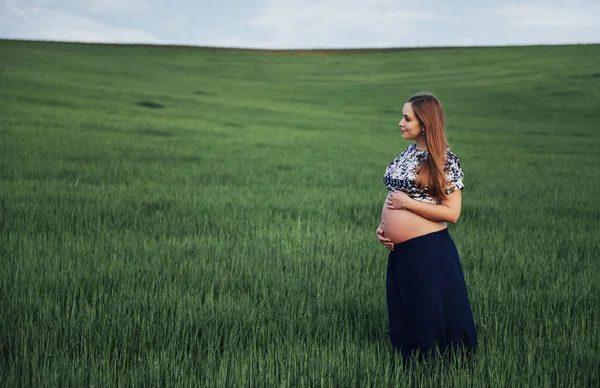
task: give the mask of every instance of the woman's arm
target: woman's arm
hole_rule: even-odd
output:
[[[386,200],[386,205],[388,209],[399,210],[408,210],[422,217],[435,222],[448,222],[455,224],[458,220],[461,210],[461,196],[462,190],[459,189],[454,191],[443,198],[441,205],[426,203],[412,199],[406,193],[399,191],[395,191],[390,194]]]

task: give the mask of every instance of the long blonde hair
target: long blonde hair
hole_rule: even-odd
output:
[[[440,199],[446,195],[444,190],[447,185],[447,181],[445,176],[444,167],[446,160],[448,144],[445,134],[444,121],[444,114],[442,106],[439,100],[433,95],[429,93],[420,93],[410,97],[406,102],[411,103],[414,112],[419,122],[425,131],[425,140],[428,151],[427,160],[418,167],[417,171],[418,175],[416,181],[417,186],[421,189],[427,188],[430,196]]]

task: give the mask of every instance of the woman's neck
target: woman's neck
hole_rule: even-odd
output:
[[[424,138],[422,139],[417,139],[416,142],[416,148],[421,151],[428,151],[427,145],[425,140]]]

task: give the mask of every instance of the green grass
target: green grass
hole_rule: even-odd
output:
[[[0,41],[0,315],[0,386],[332,386],[589,387],[600,383],[600,238],[598,107],[600,103],[600,45],[402,50],[316,56],[170,48]],[[448,138],[466,175],[461,219],[450,230],[460,252],[480,340],[477,363],[469,368],[448,364],[404,370],[388,343],[385,297],[386,249],[378,243],[374,233],[385,194],[382,177],[386,164],[409,144],[401,140],[397,125],[404,99],[420,90],[434,91],[446,108]]]

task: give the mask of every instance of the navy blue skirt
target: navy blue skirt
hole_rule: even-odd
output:
[[[455,350],[468,355],[473,354],[477,346],[477,336],[463,273],[456,247],[447,229],[417,237],[395,245],[389,255],[386,280],[386,287],[390,340],[395,349],[401,353],[405,361],[409,361],[415,352],[418,358],[431,357],[436,358],[442,354],[456,354]]]

